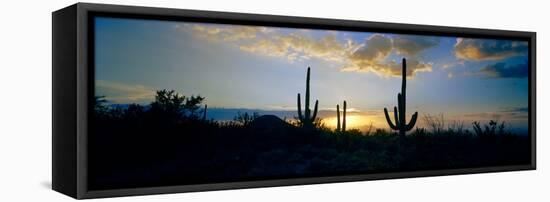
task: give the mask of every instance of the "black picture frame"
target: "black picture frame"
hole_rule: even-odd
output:
[[[219,12],[161,8],[125,6],[100,4],[78,3],[52,13],[53,53],[52,57],[53,75],[53,93],[52,106],[53,110],[52,153],[52,189],[78,199],[138,195],[248,188],[326,183],[402,178],[511,171],[536,170],[536,32],[528,32],[466,28],[360,21],[327,19]],[[93,36],[91,20],[93,16],[104,16],[182,21],[228,23],[235,24],[343,30],[353,31],[380,32],[445,36],[456,36],[481,38],[526,40],[529,44],[529,127],[528,131],[531,141],[531,163],[523,165],[422,171],[322,177],[255,181],[156,187],[121,189],[96,191],[87,189],[87,133],[93,126],[90,120],[91,100],[94,96],[93,45]]]

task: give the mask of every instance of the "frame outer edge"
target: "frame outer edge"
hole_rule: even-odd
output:
[[[52,12],[52,189],[68,196],[77,198],[77,174],[76,169],[77,163],[76,158],[78,144],[76,140],[76,83],[75,67],[76,65],[76,52],[77,47],[76,42],[76,6],[74,4]]]
[[[88,58],[88,34],[87,30],[88,22],[87,23],[88,13],[85,7],[82,3],[77,3],[77,68],[76,74],[77,80],[77,145],[77,163],[76,167],[77,171],[77,198],[79,199],[86,198],[86,193],[88,192],[87,183],[87,157],[88,111],[88,68],[87,64]]]
[[[536,104],[536,32],[529,32],[438,26],[375,22],[301,17],[221,12],[203,11],[179,9],[127,6],[84,3],[77,3],[77,119],[77,199],[123,196],[188,192],[265,187],[314,184],[402,178],[439,176],[496,172],[528,170],[536,169]],[[206,184],[119,189],[107,190],[88,190],[87,181],[87,171],[88,99],[90,88],[88,88],[90,75],[89,59],[88,34],[89,23],[88,18],[90,12],[105,12],[165,16],[176,17],[180,16],[232,20],[248,20],[252,22],[265,23],[270,21],[298,25],[309,23],[314,26],[335,26],[340,23],[342,29],[354,27],[362,28],[370,27],[374,29],[395,30],[409,30],[415,33],[421,32],[426,34],[435,33],[460,33],[466,35],[479,35],[479,37],[490,37],[494,35],[506,38],[523,38],[530,41],[531,83],[531,113],[532,157],[531,164],[493,167],[468,168],[391,173],[368,174],[345,176],[334,176],[310,178],[301,178],[239,182],[235,183],[230,182],[214,184]]]
[[[531,130],[531,159],[532,157],[531,164],[532,168],[536,170],[537,160],[536,150],[537,146],[536,139],[536,130],[537,132],[536,125],[537,116],[536,109],[537,98],[536,94],[537,78],[536,70],[537,72],[536,47],[536,32],[532,32],[530,38],[530,46],[531,52],[529,62],[530,60],[531,76],[530,74],[531,79],[530,83],[531,87],[529,90],[531,91],[531,98],[530,96],[531,102],[530,112],[531,120],[530,124]]]

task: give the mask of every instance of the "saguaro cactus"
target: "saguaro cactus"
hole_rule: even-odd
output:
[[[298,119],[304,127],[312,127],[317,115],[318,107],[318,100],[315,101],[315,104],[313,114],[311,114],[311,111],[309,106],[310,94],[310,67],[308,67],[307,72],[306,82],[306,86],[305,105],[304,114],[302,114],[301,105],[301,100],[300,93],[297,94]]]
[[[203,112],[202,120],[206,120],[207,109],[207,105],[205,103],[205,106]]]
[[[384,111],[387,123],[388,123],[391,129],[395,130],[399,130],[399,135],[404,136],[406,132],[411,130],[414,126],[417,120],[418,112],[414,113],[409,123],[407,124],[405,119],[406,115],[406,60],[407,59],[403,58],[402,65],[402,82],[401,93],[398,93],[398,105],[396,108],[394,105],[394,112],[395,124],[393,124],[388,113],[387,108],[384,108]]]
[[[339,105],[337,105],[337,131],[345,131],[346,127],[346,105],[347,105],[346,101],[344,101],[343,106],[343,117],[342,126],[341,128],[340,116],[340,112]]]

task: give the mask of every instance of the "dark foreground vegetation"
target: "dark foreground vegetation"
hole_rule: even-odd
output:
[[[94,106],[93,130],[89,137],[89,185],[91,189],[105,189],[209,183],[280,178],[391,172],[526,164],[530,163],[530,145],[528,137],[513,134],[507,131],[504,124],[490,123],[473,123],[473,129],[463,129],[462,127],[442,128],[434,124],[432,129],[415,128],[403,136],[397,133],[378,130],[365,134],[353,129],[345,130],[333,130],[319,125],[319,119],[311,123],[298,120],[291,123],[270,115],[238,114],[233,121],[223,122],[208,120],[202,104],[204,98],[199,96],[184,97],[172,91],[157,91],[156,100],[147,106],[134,104],[124,107],[107,106],[102,98],[98,97]]]

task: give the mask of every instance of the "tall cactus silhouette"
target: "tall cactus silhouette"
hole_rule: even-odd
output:
[[[207,106],[206,103],[203,111],[203,113],[202,120],[206,120],[207,114]]]
[[[340,115],[340,111],[338,103],[337,105],[337,126],[336,131],[340,131],[341,129]]]
[[[344,132],[346,128],[346,105],[347,105],[346,101],[344,101],[343,106],[343,117],[342,126],[341,128],[340,116],[340,112],[339,105],[337,105],[337,131],[340,131]]]
[[[407,124],[405,119],[406,115],[406,60],[407,59],[403,58],[402,63],[402,82],[401,93],[398,93],[398,107],[394,107],[394,112],[395,124],[393,124],[388,113],[387,108],[384,108],[384,111],[387,123],[388,123],[391,129],[395,130],[399,130],[399,135],[404,136],[406,132],[411,130],[414,126],[417,120],[418,112],[414,113],[409,123]]]
[[[305,105],[304,114],[302,114],[301,105],[301,100],[300,93],[297,94],[298,120],[299,118],[300,123],[305,127],[313,127],[313,124],[316,118],[318,109],[318,100],[315,101],[315,104],[313,114],[311,114],[311,110],[309,106],[310,94],[310,67],[308,67],[307,71],[306,84]]]

